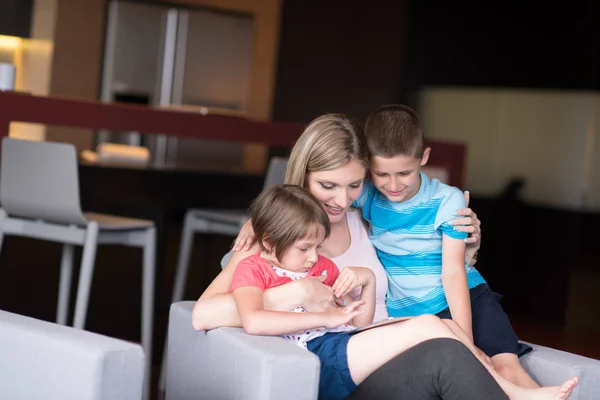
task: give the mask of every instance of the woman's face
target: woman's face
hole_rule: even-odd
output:
[[[323,206],[329,217],[330,223],[333,224],[340,222],[345,216],[346,212],[353,202],[357,199],[361,192],[366,173],[366,169],[359,161],[353,160],[348,163],[336,169],[323,171],[311,172],[307,173],[307,188]]]

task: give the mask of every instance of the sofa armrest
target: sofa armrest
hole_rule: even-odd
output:
[[[575,376],[580,377],[580,384],[574,391],[570,399],[573,400],[584,400],[597,398],[597,395],[600,391],[600,361],[538,345],[527,343],[533,347],[533,351],[521,358],[521,363],[533,378],[542,386],[559,384]]]
[[[0,311],[0,399],[25,400],[59,399],[64,400],[130,400],[142,398],[144,367],[144,353],[139,345],[89,332],[11,313]]]
[[[317,357],[311,353],[277,337],[255,336],[246,334],[241,328],[220,328],[209,331],[196,331],[191,324],[191,316],[194,302],[177,302],[171,306],[169,322],[167,355],[166,400],[201,399],[246,399],[250,400],[281,399],[317,399],[320,363]]]

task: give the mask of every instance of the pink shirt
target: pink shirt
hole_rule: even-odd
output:
[[[258,255],[252,255],[240,261],[235,271],[233,276],[230,290],[233,292],[236,288],[251,286],[257,287],[263,290],[279,286],[292,281],[294,273],[287,275],[284,269],[280,276],[269,262],[257,254]],[[320,276],[325,270],[328,273],[324,283],[331,287],[339,275],[339,271],[335,264],[329,259],[322,256],[318,256],[318,260],[314,265],[303,277]]]
[[[375,275],[376,279],[376,305],[374,318],[374,322],[388,318],[385,300],[388,287],[387,277],[384,269],[378,258],[374,247],[369,240],[368,235],[358,211],[349,211],[346,213],[350,234],[351,244],[345,252],[335,257],[330,258],[336,264],[340,271],[349,266],[364,267],[371,269]],[[360,292],[360,288],[358,288],[350,294],[354,299],[358,299]]]
[[[313,276],[319,276],[325,271],[327,271],[327,277],[323,283],[331,287],[339,275],[339,270],[335,264],[329,259],[319,255],[316,263],[308,272],[304,273],[291,272],[272,265],[266,260],[259,255],[252,255],[240,261],[234,273],[231,286],[231,291],[247,286],[257,287],[263,290],[279,286],[297,279],[302,279]],[[284,338],[303,348],[307,348],[306,343],[313,339],[324,335],[329,332],[343,332],[355,329],[355,327],[349,324],[345,324],[339,327],[331,329],[317,328],[285,335],[280,335]],[[291,312],[307,312],[301,307],[297,307]]]

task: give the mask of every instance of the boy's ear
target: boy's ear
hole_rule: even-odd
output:
[[[426,165],[428,161],[431,150],[431,148],[430,147],[426,147],[424,150],[420,165],[422,167]]]

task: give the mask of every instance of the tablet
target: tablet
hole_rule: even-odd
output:
[[[348,331],[348,333],[353,334],[359,333],[367,330],[391,324],[402,322],[412,318],[413,317],[390,317],[387,319],[385,319],[371,324],[366,326],[354,329],[355,330]]]

